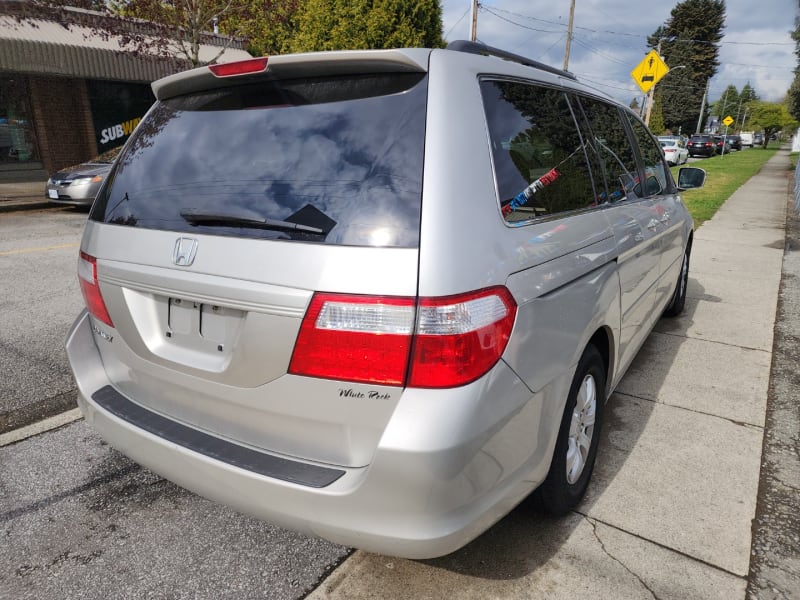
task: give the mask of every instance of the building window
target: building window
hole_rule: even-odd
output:
[[[0,165],[12,165],[18,163],[40,160],[28,100],[28,88],[27,79],[22,76],[11,77],[5,76],[0,76]]]
[[[146,112],[155,101],[150,86],[145,84],[89,80],[87,86],[98,151],[102,153],[123,144]]]

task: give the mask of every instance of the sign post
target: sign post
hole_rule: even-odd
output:
[[[723,144],[722,155],[724,158],[725,151],[725,147],[727,140],[727,133],[728,129],[735,120],[729,115],[722,120],[722,122],[725,126],[725,132],[723,136]]]

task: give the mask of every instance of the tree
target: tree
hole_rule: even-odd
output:
[[[739,96],[739,102],[736,111],[736,124],[733,126],[739,131],[751,129],[753,128],[747,126],[748,120],[748,115],[750,112],[750,103],[760,99],[748,81],[743,88],[741,93]]]
[[[649,127],[654,134],[659,135],[665,132],[665,126],[662,109],[663,105],[663,95],[659,89],[654,89],[653,106],[650,117]]]
[[[711,111],[712,114],[720,117],[721,119],[735,112],[740,100],[740,95],[737,89],[734,85],[729,85],[725,90],[719,100],[712,104]]]
[[[297,32],[290,44],[291,51],[303,51],[411,47],[440,47],[444,45],[442,33],[442,8],[439,0],[421,0],[414,2],[403,0],[304,0],[297,16]]]
[[[289,52],[292,39],[296,32],[296,17],[300,8],[301,0],[248,0],[250,10],[242,14],[234,14],[230,16],[225,24],[226,28],[237,30],[249,41],[248,51],[255,56],[271,55]]]
[[[121,47],[135,55],[163,58],[183,58],[193,66],[215,62],[223,52],[242,36],[252,23],[267,19],[277,6],[283,8],[284,3],[279,0],[110,0],[33,0],[24,4],[25,8],[16,17],[22,20],[44,18],[59,21],[67,28],[72,24],[79,24],[90,28],[94,34],[107,39],[115,38]],[[212,41],[219,49],[216,55],[202,59],[199,46]],[[70,10],[74,5],[95,10],[91,12]],[[298,0],[286,0],[286,6],[296,5]],[[213,32],[218,26],[218,34]]]
[[[112,26],[104,33],[118,37],[121,46],[129,46],[133,52],[143,54],[151,53],[161,56],[177,56],[187,59],[193,66],[215,62],[237,37],[243,35],[243,23],[255,18],[258,13],[254,3],[246,0],[109,0],[107,9],[118,18],[118,26]],[[222,41],[219,51],[210,60],[201,60],[200,55],[200,45],[217,27]],[[130,17],[144,20],[152,24],[154,35],[150,36],[129,32],[124,25],[124,19]]]
[[[663,88],[663,113],[666,127],[675,130],[693,131],[698,118],[703,94],[709,80],[716,72],[719,65],[719,42],[722,38],[725,19],[725,0],[684,0],[676,5],[664,26],[658,28],[648,40],[649,47],[658,48],[669,67],[683,66],[687,67],[674,73],[669,73],[660,84]]]
[[[796,126],[796,122],[792,117],[789,112],[787,103],[771,103],[757,100],[750,103],[749,106],[752,115],[750,119],[751,126],[755,129],[764,131],[764,147],[766,147],[770,136],[786,127]]]
[[[795,28],[791,35],[796,44],[795,53],[798,59],[798,66],[795,70],[795,77],[789,89],[787,98],[788,102],[788,109],[791,115],[796,119],[800,120],[800,18],[795,18]],[[800,7],[800,2],[797,3]]]
[[[743,88],[739,98],[743,105],[755,100],[759,100],[760,99],[754,89],[748,81]]]

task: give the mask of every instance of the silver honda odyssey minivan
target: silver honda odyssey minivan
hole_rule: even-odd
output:
[[[660,316],[678,314],[684,306],[693,225],[656,141],[635,113],[561,71],[481,44],[458,42],[445,49],[351,51],[279,56],[197,68],[153,83],[156,102],[127,142],[91,209],[79,252],[78,277],[87,305],[65,342],[85,418],[113,447],[177,484],[246,513],[345,545],[397,556],[421,558],[449,554],[479,535],[532,492],[545,511],[564,515],[581,500],[593,471],[605,402]],[[686,180],[702,186],[703,172],[687,168]]]

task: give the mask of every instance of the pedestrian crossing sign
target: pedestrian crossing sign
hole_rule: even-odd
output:
[[[655,50],[651,50],[630,74],[643,93],[648,93],[653,86],[669,71],[669,68],[663,60]]]

